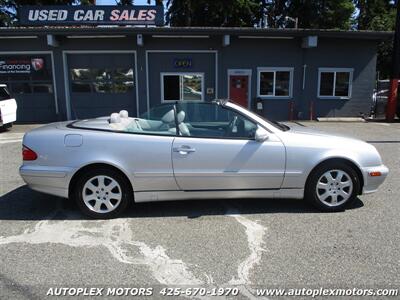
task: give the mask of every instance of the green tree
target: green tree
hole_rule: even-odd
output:
[[[0,0],[0,27],[3,27],[12,25],[13,21],[15,18],[15,13],[13,12],[13,8],[10,4],[10,1],[6,0]]]
[[[356,0],[355,3],[359,11],[357,19],[357,29],[364,30],[391,31],[395,29],[396,13],[396,6],[393,0]],[[386,41],[378,44],[377,69],[380,78],[388,78],[391,70],[392,56],[393,41]]]
[[[291,1],[283,0],[261,0],[260,3],[261,14],[260,16],[261,18],[260,23],[262,27],[276,28],[287,27],[287,26],[291,27],[285,19],[288,13],[288,6]]]
[[[163,5],[163,0],[154,0],[155,4],[156,5]],[[148,0],[147,2],[149,5],[153,3],[152,2],[153,0]]]
[[[119,0],[117,3],[117,5],[134,5],[134,0]]]
[[[383,31],[388,30],[394,30],[395,24],[396,13],[396,9],[393,1],[389,0],[356,0],[355,3],[359,11],[357,19],[357,29],[362,30],[379,30]]]
[[[167,23],[173,26],[237,26],[241,27],[248,26],[254,26],[260,19],[260,2],[255,0],[180,0],[168,0],[166,6],[168,7],[167,16]]]
[[[76,1],[75,0],[76,4],[83,5],[93,5],[95,4],[95,0],[79,0],[81,1]]]
[[[306,28],[327,28],[350,29],[352,24],[352,16],[355,11],[355,5],[352,0],[257,0],[196,0],[168,0],[167,3],[168,10],[167,15],[167,22],[173,26],[253,26],[256,24],[272,28],[289,27],[294,27],[294,22],[285,18],[287,16],[299,19],[299,27]]]
[[[351,29],[352,21],[352,16],[355,11],[355,6],[352,0],[290,0],[288,6],[288,15],[293,18],[298,17],[298,24],[300,28],[336,29],[342,29],[346,30]]]
[[[79,3],[77,0],[0,0],[0,27],[9,26],[15,25],[18,20],[17,12],[19,7],[25,5],[69,5]],[[81,0],[84,1],[86,0]]]

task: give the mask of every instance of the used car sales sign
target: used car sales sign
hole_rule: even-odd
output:
[[[151,25],[162,26],[164,23],[164,11],[162,6],[22,6],[19,10],[19,14],[20,24],[28,26],[59,25],[145,25]]]

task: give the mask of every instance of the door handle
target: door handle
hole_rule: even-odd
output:
[[[194,148],[190,148],[192,147],[184,145],[179,147],[174,147],[173,150],[174,152],[178,152],[183,155],[187,155],[186,154],[195,152],[197,150]]]

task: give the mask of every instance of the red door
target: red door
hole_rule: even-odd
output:
[[[230,80],[229,89],[230,100],[235,103],[240,105],[246,108],[248,107],[248,88],[249,76],[247,75],[230,75]]]

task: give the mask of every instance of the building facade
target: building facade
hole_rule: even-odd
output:
[[[393,33],[379,32],[316,30],[236,28],[180,28],[158,27],[60,27],[0,28],[0,83],[5,83],[18,102],[18,122],[42,122],[103,116],[126,108],[131,115],[139,115],[157,104],[171,101],[194,100],[211,101],[217,98],[228,98],[273,120],[306,119],[321,117],[351,117],[369,114],[375,81],[377,46],[381,40],[391,38]]]

